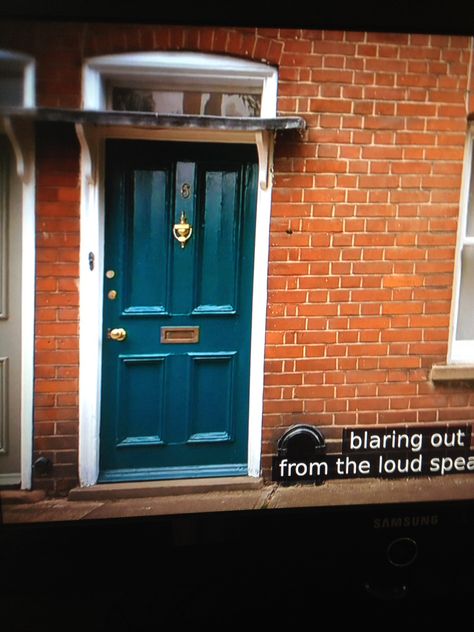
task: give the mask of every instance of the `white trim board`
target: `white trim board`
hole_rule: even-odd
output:
[[[131,128],[100,128],[77,124],[76,129],[81,147],[81,240],[80,263],[80,333],[79,416],[79,474],[81,486],[91,486],[97,482],[99,474],[100,400],[102,345],[102,308],[104,229],[104,168],[103,159],[105,140],[109,138],[231,143],[240,142],[251,143],[257,146],[259,162],[259,184],[257,198],[252,320],[249,412],[248,476],[260,477],[264,375],[264,354],[267,300],[267,285],[271,204],[273,145],[273,135],[268,132],[249,133],[205,130],[157,130],[149,131]],[[144,52],[131,54],[110,55],[87,60],[83,73],[83,109],[104,110],[106,103],[106,81],[112,78],[135,78],[152,77],[155,82],[171,73],[199,85],[216,78],[223,83],[260,86],[262,93],[261,118],[272,117],[276,115],[277,85],[277,70],[265,64],[224,56],[195,53],[160,52]],[[93,269],[89,268],[91,255],[94,261]]]
[[[35,194],[36,190],[35,173],[35,159],[34,128],[32,123],[27,121],[14,121],[5,116],[0,122],[0,128],[4,130],[11,144],[15,157],[17,175],[21,184],[21,211],[22,215],[21,256],[21,408],[20,416],[21,432],[21,489],[30,489],[32,484],[33,432],[34,345],[36,245]],[[23,72],[23,82],[22,107],[27,108],[35,107],[35,79],[36,69],[35,60],[28,55],[14,51],[0,50],[0,61],[7,66],[20,67]]]
[[[86,130],[79,125],[78,132],[82,150],[81,157],[82,176],[80,294],[80,335],[79,462],[80,485],[85,486],[95,485],[99,474],[100,397],[101,370],[103,262],[104,242],[103,167],[103,151],[105,139],[112,137],[150,139],[150,133],[133,131],[128,134],[123,128],[119,131],[103,130]],[[267,301],[267,285],[271,199],[271,178],[266,187],[258,186],[257,201],[252,320],[250,381],[249,409],[248,476],[259,477],[261,472],[261,454],[265,336]],[[272,155],[273,136],[267,135],[258,154]],[[201,135],[200,142],[214,142],[212,132]],[[90,253],[93,253],[94,269],[90,270],[89,261]],[[156,131],[151,134],[153,140],[160,140],[160,132]],[[165,139],[170,141],[170,133],[165,133]],[[234,136],[226,142],[236,142]],[[179,134],[177,140],[184,140]]]
[[[15,157],[16,173],[21,191],[21,307],[21,410],[20,414],[21,438],[21,489],[30,489],[32,482],[33,429],[33,397],[34,351],[35,293],[35,256],[36,251],[35,192],[34,145],[34,133],[32,123],[26,122],[14,122],[5,117],[0,124],[9,140]]]
[[[468,129],[465,145],[460,200],[454,269],[450,321],[450,327],[447,359],[448,365],[465,364],[474,364],[474,340],[461,340],[455,338],[458,325],[460,293],[461,286],[462,246],[468,242],[472,243],[473,239],[466,236],[466,230],[469,208],[469,191],[472,179],[474,138],[474,123],[471,123]]]
[[[89,59],[84,66],[83,77],[83,109],[106,110],[106,82],[115,79],[135,81],[145,79],[155,83],[171,80],[177,83],[183,82],[197,86],[205,85],[212,81],[221,85],[260,88],[262,96],[260,117],[275,117],[278,75],[276,69],[267,64],[220,55],[201,53],[171,52],[141,52],[101,56]]]

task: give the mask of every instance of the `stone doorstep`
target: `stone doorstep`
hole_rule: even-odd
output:
[[[175,496],[200,494],[214,492],[225,492],[259,490],[264,488],[263,478],[245,477],[220,477],[218,478],[188,479],[159,481],[144,481],[117,483],[107,483],[86,487],[76,487],[69,491],[68,500],[73,501],[99,501]]]
[[[0,490],[0,503],[7,505],[28,504],[36,503],[46,499],[46,492],[43,490],[34,490],[30,491],[26,490]]]

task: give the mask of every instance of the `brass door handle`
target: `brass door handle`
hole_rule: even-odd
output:
[[[118,341],[120,342],[125,340],[127,336],[127,333],[125,329],[121,328],[115,328],[107,331],[107,338],[113,340]]]

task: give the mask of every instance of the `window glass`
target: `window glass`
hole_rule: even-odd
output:
[[[462,250],[461,261],[461,277],[459,303],[458,321],[457,325],[456,338],[459,340],[474,340],[474,320],[473,316],[474,312],[474,245],[465,245]]]
[[[23,103],[23,68],[12,68],[5,64],[0,62],[0,106],[21,106]]]
[[[471,128],[467,141],[466,159],[464,166],[464,174],[467,180],[467,186],[463,193],[463,199],[461,200],[460,229],[457,246],[457,273],[455,281],[455,294],[452,299],[455,307],[454,313],[456,320],[453,326],[449,362],[460,363],[474,364],[474,358],[474,219],[474,140],[473,136],[474,128]]]
[[[141,87],[111,86],[111,110],[128,111],[154,112],[164,114],[209,115],[232,117],[255,117],[260,116],[261,102],[261,95],[245,92],[209,90],[208,91],[160,89]]]
[[[468,237],[474,237],[474,167],[474,155],[471,158],[471,169],[470,184],[468,198],[467,221],[466,233]],[[472,153],[474,154],[474,149]]]

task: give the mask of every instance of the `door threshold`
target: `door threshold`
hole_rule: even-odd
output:
[[[162,497],[220,492],[257,490],[263,488],[263,478],[244,476],[235,477],[225,477],[152,481],[143,481],[104,483],[86,487],[77,487],[70,490],[68,499],[72,501],[97,501],[133,498]]]

